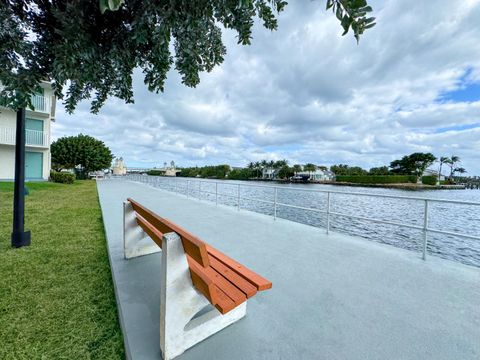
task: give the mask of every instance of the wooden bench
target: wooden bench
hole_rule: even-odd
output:
[[[272,283],[224,254],[172,222],[159,216],[134,200],[129,198],[124,204],[124,253],[126,259],[162,251],[162,265],[160,277],[161,292],[160,331],[160,347],[165,360],[172,359],[182,353],[187,349],[246,315],[246,301],[260,291],[272,288]]]

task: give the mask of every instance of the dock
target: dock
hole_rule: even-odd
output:
[[[380,359],[436,359],[480,359],[480,269],[431,256],[423,262],[421,254],[338,233],[327,234],[322,229],[246,211],[189,198],[131,181],[112,179],[97,182],[120,320],[128,359],[161,359],[159,346],[160,288],[158,275],[162,259],[159,253],[124,261],[122,235],[123,201],[131,197],[162,216],[174,222],[272,281],[274,288],[251,299],[248,304],[246,317],[187,351],[177,359],[182,360],[199,359],[237,360],[244,359]]]

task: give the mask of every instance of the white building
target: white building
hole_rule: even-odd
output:
[[[278,172],[279,171],[273,168],[268,167],[262,169],[262,178],[265,179],[275,179],[277,175]]]
[[[438,171],[431,169],[427,169],[423,172],[422,176],[434,176],[438,178]],[[443,181],[447,178],[442,174],[441,173],[439,181]]]
[[[297,173],[296,175],[299,176],[303,176],[307,177],[308,175],[308,180],[313,181],[334,181],[335,179],[335,174],[332,172],[328,170],[324,170],[317,168],[314,172],[302,171]]]
[[[32,104],[36,107],[34,111],[27,109],[26,114],[26,135],[25,176],[27,180],[48,180],[51,167],[51,156],[50,152],[51,132],[51,124],[54,120],[55,114],[55,98],[50,84],[46,82],[41,84],[42,90],[41,92],[32,96]],[[15,111],[0,106],[0,180],[14,180],[15,158],[16,116]]]

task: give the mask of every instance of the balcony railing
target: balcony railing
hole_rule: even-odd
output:
[[[32,105],[34,106],[34,111],[43,113],[47,113],[47,114],[51,112],[51,107],[50,98],[48,97],[43,96],[43,95],[36,94],[31,96]]]
[[[49,147],[49,142],[48,133],[42,131],[30,130],[26,130],[26,146],[45,147]],[[15,145],[15,138],[16,136],[14,128],[6,127],[0,127],[0,144]]]

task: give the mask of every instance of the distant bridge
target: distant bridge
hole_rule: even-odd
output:
[[[154,168],[150,168],[132,167],[127,167],[127,173],[145,173],[153,169]]]
[[[175,176],[172,174],[176,174],[180,172],[181,172],[181,170],[170,167],[156,168],[151,168],[131,167],[127,167],[127,173],[133,174],[137,173],[138,174],[146,173],[153,170],[163,172],[165,175],[170,176]]]

